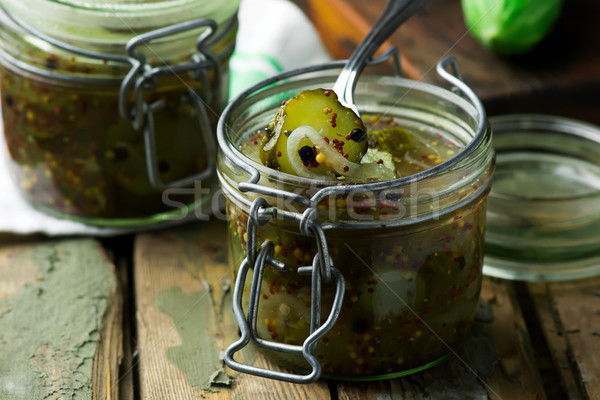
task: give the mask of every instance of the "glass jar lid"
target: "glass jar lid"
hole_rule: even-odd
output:
[[[222,64],[233,52],[237,27],[237,9],[241,0],[225,0],[218,2],[206,0],[32,0],[25,2],[18,0],[0,0],[0,24],[5,29],[0,29],[0,60],[11,69],[31,73],[35,76],[72,82],[120,83],[131,70],[146,71],[151,68],[160,68],[175,72],[191,72],[184,66],[173,66],[188,63],[201,64],[206,59]]]
[[[124,43],[133,35],[195,18],[210,18],[221,24],[235,14],[239,5],[239,0],[214,1],[210,0],[48,0],[36,0],[25,2],[18,0],[0,0],[0,4],[13,14],[41,31],[66,41],[79,41],[114,44],[122,41]]]
[[[490,276],[520,280],[545,280],[550,281],[580,278],[600,274],[600,127],[579,121],[549,115],[520,115],[516,114],[489,118],[494,137],[493,142],[497,155],[497,163],[492,190],[488,199],[488,203],[484,273]]]
[[[50,71],[53,79],[63,75],[69,80],[74,75],[79,79],[92,77],[106,80],[118,76],[121,80],[131,67],[123,58],[134,53],[152,66],[171,65],[186,61],[201,47],[208,49],[222,59],[229,57],[233,49],[237,24],[236,15],[240,0],[226,0],[217,2],[208,0],[59,0],[33,0],[26,2],[19,0],[0,0],[0,23],[5,29],[0,30],[0,57],[23,70],[44,76]],[[132,42],[136,43],[135,50],[130,47]]]

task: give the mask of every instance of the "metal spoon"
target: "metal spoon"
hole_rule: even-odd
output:
[[[423,4],[427,0],[388,0],[384,8],[383,12],[375,23],[371,30],[354,51],[346,63],[334,85],[333,90],[336,94],[340,102],[345,106],[351,108],[358,116],[359,114],[356,106],[354,103],[354,91],[358,77],[364,68],[366,64],[387,38]]]

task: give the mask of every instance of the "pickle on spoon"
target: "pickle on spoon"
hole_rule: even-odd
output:
[[[315,89],[303,91],[285,102],[281,107],[269,125],[261,146],[260,153],[261,162],[265,165],[290,174],[299,175],[291,162],[288,152],[288,138],[295,129],[304,126],[309,126],[316,130],[327,143],[344,158],[353,163],[358,163],[367,150],[366,129],[361,119],[349,108],[342,106],[333,90],[324,89]],[[307,138],[302,138],[296,150],[306,169],[316,174],[326,176],[335,176],[335,172],[330,162],[323,152],[319,151],[313,142]]]

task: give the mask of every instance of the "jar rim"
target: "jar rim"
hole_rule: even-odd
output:
[[[108,37],[97,42],[77,41],[73,42],[47,32],[27,19],[21,18],[20,13],[7,6],[12,0],[0,0],[0,22],[5,23],[7,27],[0,44],[0,61],[9,69],[30,74],[36,78],[56,80],[77,84],[119,84],[134,70],[142,70],[150,65],[160,68],[169,69],[177,63],[189,63],[188,70],[192,69],[191,64],[205,66],[223,62],[233,54],[237,25],[236,8],[226,21],[217,21],[207,17],[195,18],[197,14],[189,14],[181,10],[177,10],[178,22],[171,24],[163,19],[154,21],[158,28],[140,34],[127,26],[126,20],[122,22],[128,33],[118,36],[127,42],[111,42]],[[111,28],[103,24],[96,25],[90,24],[90,32],[111,32]],[[111,14],[112,20],[121,21],[120,16]],[[145,20],[141,14],[135,18]],[[55,3],[55,0],[42,0],[48,2]],[[186,4],[195,0],[185,0]],[[65,31],[72,31],[62,26]],[[96,35],[94,40],[103,35]],[[230,2],[237,4],[239,0]]]
[[[150,2],[132,2],[129,0],[45,0],[50,3],[54,3],[70,7],[94,11],[128,11],[135,12],[163,8],[169,8],[199,1],[195,0],[154,0]]]
[[[183,21],[202,17],[214,19],[220,25],[236,13],[240,0],[230,0],[226,2],[219,2],[207,0],[155,0],[151,1],[105,0],[37,0],[35,5],[17,0],[0,0],[1,4],[19,17],[28,20],[41,16],[45,19],[54,19],[55,23],[84,27],[91,24],[85,18],[103,22],[101,26],[107,29],[124,29],[133,32],[148,27],[153,30],[153,24],[157,23],[163,26]],[[157,21],[149,19],[153,17],[159,17]]]
[[[462,149],[450,158],[435,166],[414,174],[390,180],[365,183],[332,184],[332,181],[323,181],[292,175],[263,166],[251,160],[236,148],[227,137],[227,129],[226,122],[232,113],[247,99],[255,95],[268,91],[270,87],[287,79],[335,69],[343,67],[346,61],[335,61],[327,63],[298,68],[280,73],[255,84],[242,92],[227,105],[220,117],[217,127],[217,138],[219,146],[224,154],[252,176],[251,180],[256,181],[262,172],[276,173],[284,178],[292,179],[301,184],[316,184],[325,192],[323,197],[334,192],[345,192],[349,190],[357,190],[374,191],[408,185],[439,174],[457,165],[475,151],[483,141],[487,132],[488,123],[487,116],[480,100],[470,88],[460,80],[451,80],[451,84],[460,84],[460,90],[471,102],[453,92],[431,84],[393,76],[396,82],[401,82],[413,89],[418,89],[435,94],[443,94],[450,97],[465,108],[473,108],[478,114],[478,126],[474,136]],[[438,73],[440,69],[441,62],[438,66]]]

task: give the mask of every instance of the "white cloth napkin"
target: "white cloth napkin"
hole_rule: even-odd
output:
[[[287,0],[242,0],[238,14],[239,27],[235,51],[230,63],[230,99],[251,85],[278,72],[299,67],[328,61],[330,58],[312,24],[299,8]],[[7,150],[0,131],[0,233],[62,235],[93,235],[106,236],[125,232],[115,229],[94,227],[66,220],[58,219],[37,211],[22,198],[16,186],[12,181],[7,170]]]

